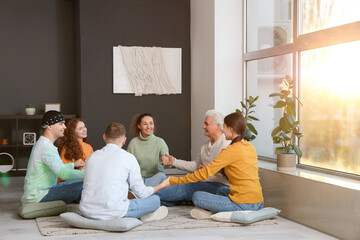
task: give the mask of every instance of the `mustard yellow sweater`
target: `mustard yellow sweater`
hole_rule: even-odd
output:
[[[255,148],[249,142],[245,141],[243,142],[237,142],[222,150],[218,157],[205,167],[183,177],[171,177],[169,182],[173,185],[178,184],[183,184],[191,182],[196,182],[202,180],[206,180],[211,176],[223,169],[229,181],[230,191],[229,198],[235,203],[259,203],[263,201],[262,189],[259,180],[257,162],[257,156]]]

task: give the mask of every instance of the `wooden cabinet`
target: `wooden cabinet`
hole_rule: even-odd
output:
[[[12,175],[25,175],[28,162],[33,144],[31,144],[31,137],[35,132],[36,136],[36,140],[42,135],[43,131],[41,127],[41,120],[43,115],[0,115],[0,153],[5,152],[13,156],[14,160],[14,165],[13,169],[9,173]],[[1,155],[0,161],[0,165],[11,164],[11,158],[6,155]],[[64,115],[65,119],[70,119],[76,117],[76,115]],[[31,133],[27,135],[28,139],[27,143],[23,141],[24,133]]]

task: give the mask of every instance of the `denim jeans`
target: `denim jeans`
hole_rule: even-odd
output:
[[[144,183],[146,186],[152,186],[152,187],[157,185],[161,183],[161,182],[167,178],[167,177],[164,172],[159,172],[157,173],[151,177],[150,176],[149,178],[143,177]]]
[[[195,206],[214,212],[231,211],[247,211],[251,210],[254,211],[259,210],[263,208],[263,202],[253,204],[243,203],[238,203],[240,204],[235,203],[227,196],[222,196],[209,193],[208,192],[198,191],[199,192],[195,192],[192,199]]]
[[[67,181],[63,182],[57,184],[48,191],[47,195],[46,195],[42,198],[40,202],[47,202],[52,201],[61,200],[68,204],[72,202],[79,203],[81,198],[81,195],[83,187],[83,181],[81,180],[75,180],[71,181]]]
[[[167,188],[161,190],[154,194],[159,196],[161,201],[161,205],[168,206],[174,206],[179,204],[184,201],[191,201],[193,198],[193,194],[198,191],[203,191],[208,192],[214,194],[226,196],[230,193],[230,188],[226,185],[216,182],[193,182],[193,183],[173,185]]]
[[[124,217],[129,217],[138,218],[142,217],[142,216],[153,212],[157,210],[160,206],[160,200],[158,196],[154,195],[144,198],[130,199],[130,204],[128,210],[128,211]]]

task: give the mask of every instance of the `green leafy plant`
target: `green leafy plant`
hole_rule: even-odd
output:
[[[36,107],[32,104],[28,104],[26,108],[34,108]]]
[[[253,110],[252,109],[257,106],[254,103],[258,100],[259,96],[258,96],[254,98],[251,96],[248,97],[250,98],[243,100],[245,101],[241,101],[242,109],[243,110],[236,109],[236,112],[242,113],[244,117],[247,121],[247,127],[244,138],[245,140],[250,141],[254,140],[258,134],[257,130],[255,128],[252,123],[249,122],[252,121],[258,121],[260,120],[252,115],[255,111]]]
[[[295,139],[298,139],[304,135],[299,131],[299,121],[296,120],[296,111],[295,106],[297,101],[302,105],[301,101],[297,97],[293,95],[293,89],[295,82],[291,77],[287,75],[283,80],[283,90],[280,91],[280,93],[273,93],[268,96],[271,97],[278,97],[281,99],[272,107],[282,109],[282,116],[279,121],[279,125],[272,131],[271,135],[273,139],[273,144],[281,144],[281,147],[276,147],[275,152],[276,154],[281,153],[290,153],[294,152],[299,158],[302,157],[302,152],[299,146],[296,144]]]

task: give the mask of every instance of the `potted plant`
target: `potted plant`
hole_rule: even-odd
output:
[[[304,135],[299,131],[299,121],[296,120],[296,100],[301,105],[302,105],[301,101],[293,94],[293,89],[295,82],[291,77],[287,75],[283,80],[283,89],[278,93],[273,93],[268,96],[271,97],[278,97],[281,99],[272,107],[282,109],[282,116],[279,121],[279,125],[273,130],[271,134],[274,144],[281,144],[281,147],[276,147],[275,152],[277,155],[277,169],[280,171],[296,171],[296,156],[301,159],[302,155],[302,152],[300,148],[296,143],[296,139],[298,139]]]
[[[252,110],[256,105],[254,103],[258,100],[259,96],[258,96],[254,98],[252,96],[248,96],[250,97],[244,101],[241,101],[242,109],[243,110],[236,109],[236,112],[242,113],[247,122],[247,128],[245,134],[244,139],[248,141],[251,141],[255,139],[258,132],[250,121],[258,121],[260,120],[252,115],[250,115],[256,111]]]
[[[34,115],[36,110],[35,106],[31,104],[29,104],[25,109],[26,114],[29,115]]]

